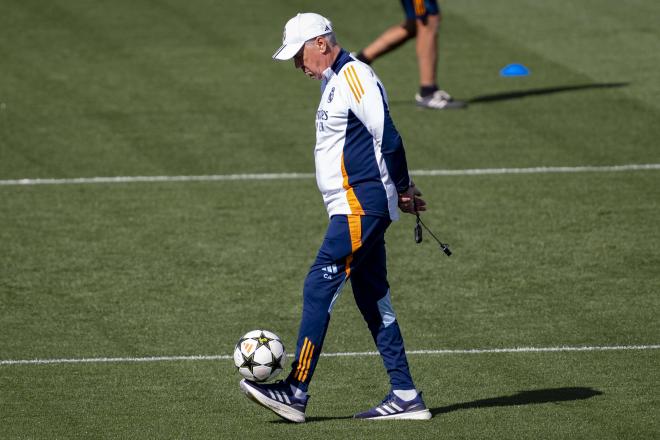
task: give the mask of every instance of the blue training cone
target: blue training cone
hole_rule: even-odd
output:
[[[526,76],[530,74],[530,72],[528,68],[521,64],[514,63],[506,66],[500,70],[500,75],[504,77],[521,76]]]

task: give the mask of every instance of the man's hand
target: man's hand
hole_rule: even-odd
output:
[[[417,187],[412,183],[406,192],[399,194],[398,199],[398,205],[401,210],[406,213],[414,214],[426,210],[426,202],[422,199],[420,197],[422,194]]]

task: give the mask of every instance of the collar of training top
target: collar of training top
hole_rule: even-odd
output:
[[[349,62],[354,60],[347,51],[343,49],[341,49],[331,67],[335,74],[339,74],[339,72],[344,65]]]

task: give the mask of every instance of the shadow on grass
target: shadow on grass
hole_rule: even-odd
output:
[[[628,86],[629,82],[618,82],[614,83],[597,83],[561,86],[512,91],[494,94],[476,96],[466,101],[470,104],[475,104],[490,103],[518,99],[533,96],[549,95],[558,93],[571,92],[592,89],[599,89],[618,88]]]
[[[603,394],[603,392],[591,388],[581,387],[567,387],[561,388],[521,391],[513,395],[483,399],[441,407],[431,408],[429,409],[434,416],[459,410],[468,409],[499,407],[563,402],[568,401],[582,400]],[[305,422],[318,422],[331,420],[352,419],[352,415],[347,416],[308,417]],[[291,423],[281,419],[271,421],[271,423]]]
[[[464,100],[469,105],[482,104],[486,104],[525,98],[533,96],[539,96],[550,95],[560,93],[573,92],[592,89],[604,89],[625,87],[629,85],[629,82],[617,82],[613,83],[597,83],[570,85],[509,91],[500,93],[481,95]],[[415,100],[391,100],[390,104],[398,105],[402,104],[413,105]]]
[[[334,420],[353,419],[353,415],[349,415],[345,416],[326,416],[306,417],[305,423],[318,422]],[[270,423],[277,424],[290,424],[294,423],[283,419],[271,420]]]
[[[553,403],[586,399],[603,394],[601,391],[590,388],[582,387],[568,387],[564,388],[544,389],[539,390],[521,391],[512,395],[478,400],[441,407],[431,408],[430,410],[434,416],[459,410],[468,409],[513,406],[535,404]]]

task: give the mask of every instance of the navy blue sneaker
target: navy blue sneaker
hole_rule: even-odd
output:
[[[380,404],[367,411],[355,415],[354,418],[358,419],[373,420],[426,420],[431,419],[432,415],[425,405],[420,392],[412,401],[405,401],[399,398],[391,392],[385,398]]]
[[[289,421],[299,423],[305,422],[305,412],[308,396],[303,399],[296,398],[289,384],[282,381],[270,384],[263,384],[257,383],[243,379],[240,383],[241,390],[254,402],[271,410],[281,417]]]

